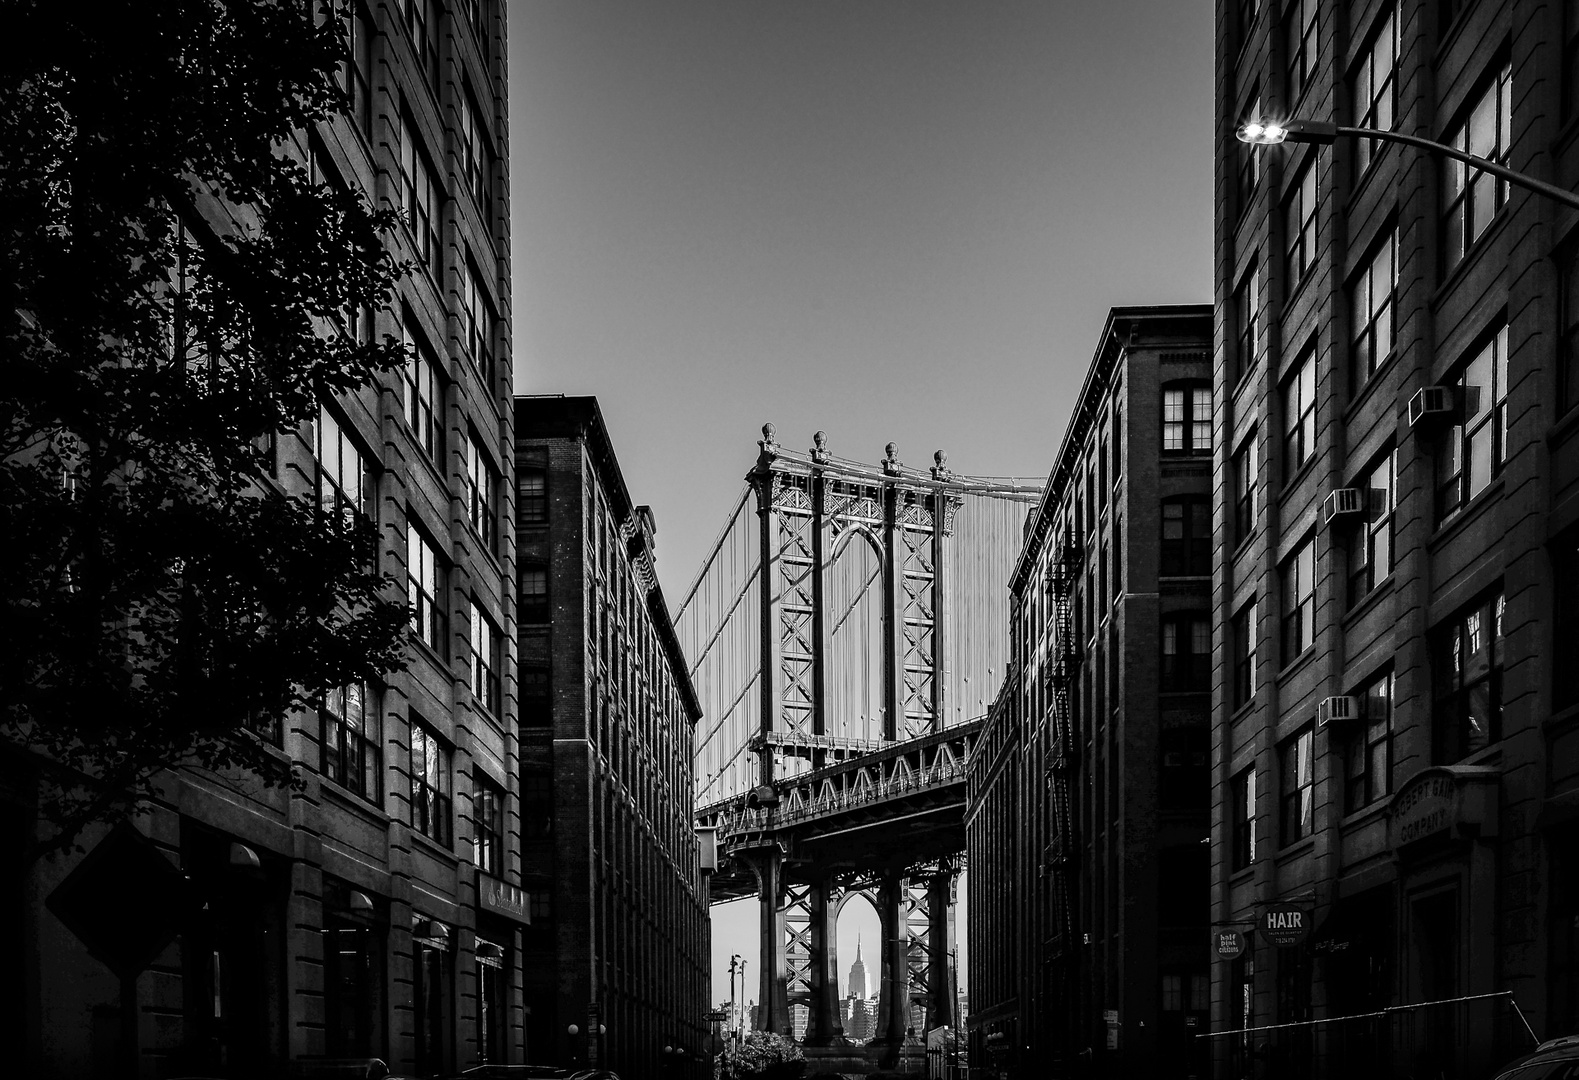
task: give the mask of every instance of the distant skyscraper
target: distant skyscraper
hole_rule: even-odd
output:
[[[858,935],[857,956],[851,966],[847,980],[846,995],[861,998],[866,998],[866,973],[864,964],[861,958],[861,943]]]

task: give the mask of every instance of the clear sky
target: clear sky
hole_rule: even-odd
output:
[[[508,0],[514,352],[516,392],[597,395],[634,499],[655,508],[660,576],[672,606],[679,603],[753,462],[761,424],[775,422],[781,442],[803,449],[822,427],[835,453],[875,462],[890,439],[906,464],[925,466],[940,446],[963,474],[1046,475],[1109,306],[1210,301],[1213,4],[1208,0],[822,0]],[[715,919],[715,1000],[727,997],[729,953],[749,955],[755,980],[754,912]]]

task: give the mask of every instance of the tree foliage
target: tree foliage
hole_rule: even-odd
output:
[[[806,1065],[805,1053],[794,1040],[774,1032],[751,1030],[741,1043],[728,1045],[723,1056],[722,1069],[723,1075],[748,1080],[793,1080],[804,1073]]]
[[[9,56],[0,74],[0,323],[6,385],[0,399],[0,519],[7,541],[0,653],[0,736],[43,764],[38,817],[54,826],[39,851],[69,848],[85,824],[118,818],[147,800],[160,769],[181,764],[254,771],[269,783],[288,782],[291,767],[257,735],[333,687],[384,673],[401,663],[406,610],[390,579],[379,572],[374,529],[274,480],[275,438],[313,421],[323,400],[364,386],[405,359],[400,342],[346,332],[356,313],[386,309],[402,272],[381,240],[396,218],[343,188],[318,182],[299,161],[302,133],[345,109],[335,74],[345,52],[339,20],[294,0],[158,0],[106,6],[20,0],[0,16]]]

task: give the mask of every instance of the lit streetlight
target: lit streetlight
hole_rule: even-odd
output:
[[[1450,146],[1414,135],[1392,131],[1339,125],[1328,122],[1291,119],[1286,121],[1252,120],[1240,125],[1235,134],[1239,141],[1258,146],[1296,143],[1333,144],[1338,137],[1358,138],[1406,144],[1462,162],[1478,170],[1552,199],[1566,206],[1579,208],[1579,195],[1496,163],[1467,153]]]

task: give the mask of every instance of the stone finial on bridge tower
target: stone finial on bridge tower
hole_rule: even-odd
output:
[[[827,447],[827,436],[825,431],[820,430],[814,433],[813,440],[814,445],[810,452],[810,456],[813,462],[819,464],[826,464],[832,459]]]
[[[775,439],[776,427],[771,423],[765,423],[762,427],[762,438],[759,442],[760,453],[757,465],[759,469],[768,467],[778,456],[779,449]]]
[[[897,448],[895,442],[888,442],[885,447],[885,456],[882,462],[882,469],[886,476],[900,476],[901,463],[897,459]]]
[[[951,481],[955,478],[955,474],[947,465],[948,456],[946,450],[938,449],[934,454],[934,466],[930,469],[932,478],[936,481]]]

